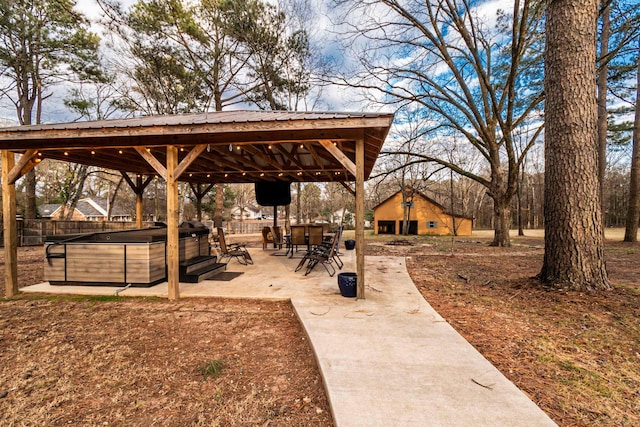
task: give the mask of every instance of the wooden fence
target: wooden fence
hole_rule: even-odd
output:
[[[82,234],[98,232],[127,230],[136,228],[136,223],[129,221],[79,221],[45,220],[29,220],[25,219],[17,221],[18,235],[18,245],[23,246],[42,245],[47,235]]]
[[[136,223],[129,221],[78,221],[46,220],[38,219],[34,220],[22,219],[17,220],[18,246],[27,246],[42,245],[48,235],[81,234],[101,232],[127,230],[136,228]],[[242,222],[238,221],[224,222],[223,226],[227,234],[241,234],[260,233],[263,227],[271,225],[271,221],[261,220],[247,220]],[[202,221],[213,233],[215,229],[212,221]],[[0,228],[0,246],[4,245],[3,234],[3,230]],[[145,222],[142,227],[147,227],[154,224],[151,222]]]

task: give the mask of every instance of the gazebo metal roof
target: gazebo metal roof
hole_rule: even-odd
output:
[[[20,153],[37,150],[35,160],[47,158],[90,165],[143,175],[153,175],[158,171],[153,167],[154,159],[162,165],[166,164],[166,145],[179,147],[179,162],[191,155],[187,167],[180,176],[179,180],[196,183],[245,183],[261,181],[299,181],[308,182],[355,181],[355,141],[363,138],[365,145],[365,180],[369,176],[389,130],[394,115],[386,113],[289,112],[279,111],[225,111],[192,114],[146,117],[0,128],[0,148]]]

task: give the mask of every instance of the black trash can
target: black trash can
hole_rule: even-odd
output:
[[[357,274],[353,272],[344,272],[338,274],[338,284],[342,297],[357,297]]]
[[[345,248],[348,250],[353,250],[355,247],[356,241],[351,239],[347,239],[349,240],[345,240]]]

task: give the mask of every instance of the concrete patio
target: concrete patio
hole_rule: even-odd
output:
[[[308,276],[293,271],[300,259],[274,255],[274,251],[251,248],[255,265],[243,266],[232,260],[226,271],[243,273],[227,281],[209,280],[194,284],[180,283],[180,297],[254,298],[290,300],[312,344],[324,382],[336,426],[554,426],[554,422],[521,391],[509,381],[435,312],[416,289],[407,272],[404,257],[366,257],[366,299],[343,298],[339,293],[336,276],[330,277],[320,265]],[[60,294],[113,295],[119,287],[54,286],[45,283],[22,288],[22,292],[40,292]],[[167,296],[167,282],[150,288],[130,288],[119,291],[121,296]],[[343,251],[344,271],[355,271],[355,251]]]

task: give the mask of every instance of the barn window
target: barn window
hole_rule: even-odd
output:
[[[427,228],[437,228],[438,226],[436,221],[428,221],[427,224]]]

